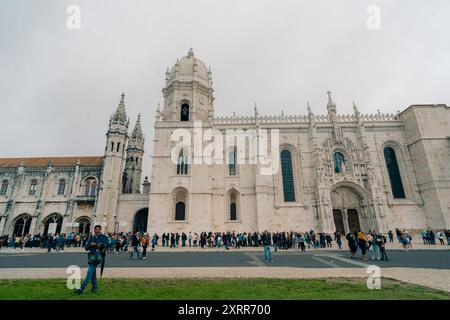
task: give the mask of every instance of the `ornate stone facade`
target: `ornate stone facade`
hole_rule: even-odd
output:
[[[442,228],[450,226],[449,202],[450,188],[450,108],[445,105],[414,105],[396,114],[361,114],[354,103],[354,114],[346,115],[338,114],[336,105],[328,91],[327,115],[314,115],[308,104],[308,115],[260,116],[255,106],[255,115],[247,116],[215,117],[211,71],[191,51],[166,72],[163,110],[158,109],[156,114],[150,197],[149,231],[154,232],[222,231],[285,230],[314,230],[330,232],[338,229],[344,232],[360,227],[366,230],[373,229],[385,232],[396,227],[417,230],[427,228]],[[175,130],[184,129],[195,137],[195,121],[201,121],[203,131],[211,129],[223,132],[234,129],[250,130],[275,129],[279,130],[279,153],[285,151],[287,167],[273,175],[260,175],[257,164],[237,164],[232,175],[227,164],[195,164],[192,153],[188,155],[186,170],[179,170],[180,165],[173,162],[171,155],[174,145],[171,136]],[[223,159],[229,156],[225,145]],[[184,153],[180,160],[184,168]]]
[[[106,231],[128,231],[133,229],[143,229],[145,225],[134,225],[136,215],[146,217],[148,213],[149,191],[149,183],[147,178],[144,183],[144,193],[140,192],[144,139],[139,116],[131,135],[128,135],[129,120],[126,115],[124,98],[123,94],[116,111],[110,118],[104,156],[90,157],[9,158],[0,159],[0,234],[14,234],[55,232],[60,233],[77,232],[88,233],[96,223],[102,224]]]
[[[130,136],[123,95],[116,112],[110,118],[104,157],[0,159],[0,233],[11,233],[15,231],[46,232],[52,222],[67,231],[85,230],[94,223],[102,223],[108,231],[146,230],[150,232],[257,231],[307,230],[348,232],[358,227],[383,231],[404,228],[412,231],[428,228],[439,229],[450,228],[450,108],[445,105],[413,105],[395,114],[361,114],[354,102],[352,115],[340,115],[329,91],[326,115],[315,115],[308,104],[308,115],[286,115],[268,116],[260,115],[256,107],[252,116],[215,117],[214,112],[214,94],[211,70],[195,56],[192,49],[166,72],[163,109],[156,109],[151,176],[152,187],[145,180],[143,192],[139,192],[144,151],[144,139],[139,118]],[[282,164],[274,174],[262,174],[260,163],[236,163],[235,159],[241,156],[248,161],[249,146],[229,145],[224,141],[218,143],[223,149],[222,159],[231,160],[223,164],[196,163],[196,156],[188,146],[180,149],[172,161],[176,143],[172,135],[181,130],[193,137],[186,145],[192,147],[198,137],[203,140],[208,129],[221,134],[233,129],[253,132],[257,147],[264,137],[260,134],[264,129],[278,131],[278,141],[270,137],[269,149]],[[262,156],[258,147],[257,157]],[[202,131],[197,131],[200,122]]]

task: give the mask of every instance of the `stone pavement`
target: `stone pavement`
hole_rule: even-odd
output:
[[[273,278],[296,279],[337,278],[339,277],[358,278],[367,278],[368,274],[365,268],[358,268],[354,269],[344,268],[307,268],[285,267],[209,267],[196,267],[192,268],[109,268],[105,270],[104,278]],[[450,270],[446,269],[393,268],[381,268],[381,275],[382,277],[395,279],[401,281],[450,292]],[[12,269],[0,269],[0,279],[38,279],[65,278],[68,276],[65,268],[16,268]],[[82,267],[82,277],[84,277],[86,269]]]

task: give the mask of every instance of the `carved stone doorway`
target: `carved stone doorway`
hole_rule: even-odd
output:
[[[354,231],[361,227],[360,220],[361,222],[361,214],[364,210],[363,205],[363,200],[359,192],[348,186],[341,186],[332,190],[331,197],[335,229],[342,234],[346,234]]]

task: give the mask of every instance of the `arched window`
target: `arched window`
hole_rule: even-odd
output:
[[[97,181],[95,178],[91,177],[85,180],[84,187],[84,195],[87,196],[95,196],[96,193]]]
[[[237,151],[236,147],[232,147],[234,148],[229,152],[228,157],[229,175],[236,175],[236,171],[237,155]]]
[[[0,196],[5,196],[7,193],[9,183],[7,179],[3,180],[0,188]]]
[[[14,221],[14,226],[13,235],[16,236],[23,236],[28,234],[30,230],[32,219],[32,218],[29,214],[24,214],[17,218],[15,222]]]
[[[119,152],[120,148],[120,141],[119,143],[118,141],[117,146],[116,152]]]
[[[187,190],[183,188],[176,190],[174,201],[175,205],[175,215],[174,217],[176,221],[182,221],[186,220],[186,212],[187,194]]]
[[[111,151],[114,151],[114,142],[111,142]]]
[[[37,181],[38,180],[35,179],[31,180],[30,186],[28,194],[30,195],[34,195],[36,194],[37,186]]]
[[[181,107],[181,113],[180,120],[183,121],[189,121],[189,105],[187,103],[183,103]]]
[[[179,221],[185,220],[185,203],[183,202],[178,202],[177,201],[176,206],[175,220],[181,220]]]
[[[183,151],[181,151],[178,158],[177,165],[177,175],[187,175],[188,173],[188,160],[187,156],[183,154]]]
[[[394,198],[405,198],[405,194],[398,165],[396,155],[394,149],[387,146],[384,150],[384,155],[388,173],[390,180],[392,192]]]
[[[56,213],[54,213],[46,218],[44,222],[44,234],[52,233],[53,234],[60,234],[62,229],[63,218],[60,214]]]
[[[148,208],[144,208],[144,209],[139,210],[136,214],[134,218],[133,227],[133,232],[147,232],[148,216]]]
[[[57,195],[64,195],[65,191],[66,183],[65,179],[60,179],[57,192]]]
[[[237,208],[236,199],[236,195],[235,193],[231,193],[230,196],[230,217],[229,217],[231,221],[236,221],[237,219]]]
[[[77,232],[78,233],[82,235],[88,235],[90,230],[90,227],[91,223],[89,218],[87,217],[81,217],[76,220],[76,221],[78,224],[78,226],[76,230]]]
[[[287,150],[283,150],[281,153],[281,157],[282,177],[283,182],[284,202],[296,202],[295,196],[294,179],[293,175],[292,162],[291,152]]]
[[[345,166],[345,160],[344,155],[340,152],[336,152],[333,157],[334,163],[334,167],[335,173],[340,173],[344,172]]]

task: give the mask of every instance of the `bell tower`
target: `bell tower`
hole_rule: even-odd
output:
[[[204,63],[195,57],[192,47],[186,55],[176,62],[174,66],[166,71],[165,81],[165,85],[163,89],[164,105],[162,113],[162,121],[209,121],[213,116],[213,104],[214,100],[213,93],[211,71]]]
[[[126,151],[126,147],[128,142],[128,134],[129,120],[126,115],[124,98],[126,94],[122,93],[120,102],[114,114],[110,118],[106,141],[105,152],[103,163],[103,167],[100,184],[97,203],[97,207],[95,211],[95,223],[100,223],[104,225],[104,232],[111,232],[115,230],[116,214],[118,202],[118,198],[121,188],[122,175]]]

